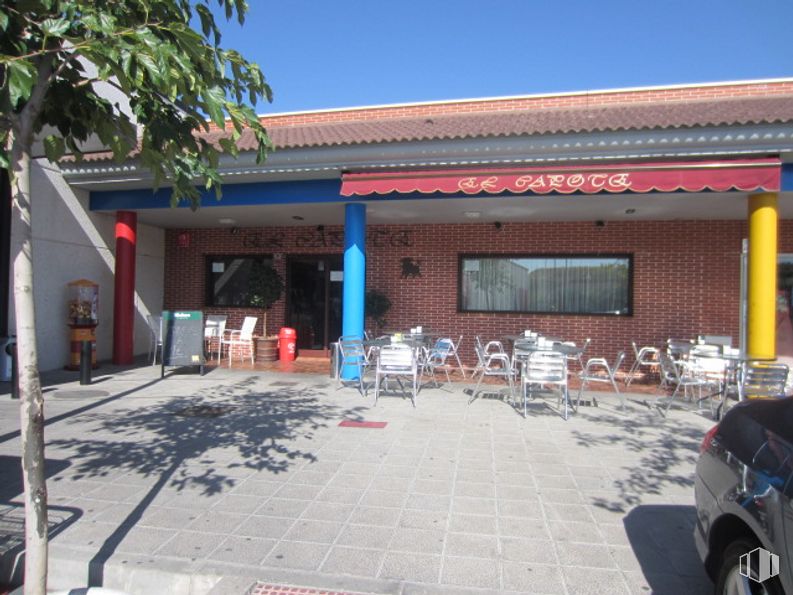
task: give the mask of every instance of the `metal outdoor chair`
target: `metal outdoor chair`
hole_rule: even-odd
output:
[[[586,351],[591,342],[591,338],[586,338],[583,345],[579,351],[575,353],[567,354],[566,358],[568,362],[568,366],[569,368],[569,363],[574,361],[578,363],[579,369],[583,371],[585,367],[584,360],[583,358]],[[570,346],[576,347],[576,342],[565,342],[562,344]]]
[[[481,338],[477,335],[475,338],[475,351],[477,355],[477,364],[471,375],[472,380],[476,375],[476,374],[481,372],[485,363],[480,354],[487,355],[494,353],[506,354],[503,343],[497,340],[489,341],[486,344],[482,342]]]
[[[404,387],[401,382],[402,377],[411,379],[412,389],[410,394],[411,402],[415,408],[418,389],[418,368],[415,350],[411,346],[404,344],[392,344],[381,347],[378,354],[375,375],[375,397],[374,404],[376,405],[378,400],[382,381],[390,377],[395,377],[404,391]]]
[[[634,380],[636,374],[640,372],[643,367],[649,368],[652,370],[658,367],[658,361],[657,356],[660,349],[650,346],[638,347],[636,341],[631,342],[634,354],[634,361],[625,379],[626,387]]]
[[[157,352],[159,351],[162,358],[163,339],[162,316],[147,315],[146,319],[150,334],[148,357],[152,357],[152,365],[156,364]]]
[[[674,385],[674,389],[668,401],[664,412],[668,412],[674,399],[677,395],[680,389],[683,388],[684,398],[689,399],[688,388],[697,388],[700,398],[702,388],[714,384],[708,379],[699,373],[696,366],[691,365],[686,361],[681,361],[677,362],[667,353],[661,351],[658,355],[661,380],[656,390],[655,399],[657,403],[658,393],[663,389],[667,390]]]
[[[429,373],[435,386],[439,387],[435,374],[439,369],[445,373],[448,383],[451,383],[449,372],[450,365],[446,362],[454,352],[454,344],[451,338],[440,338],[435,343],[431,349],[427,350],[422,360],[421,371],[420,375],[423,379],[424,373]]]
[[[478,362],[476,372],[480,372],[480,377],[468,403],[472,403],[479,391],[480,385],[485,377],[498,377],[503,378],[507,381],[510,392],[510,400],[514,402],[514,369],[509,355],[503,351],[495,351],[488,353],[477,336],[475,348]],[[499,343],[494,341],[487,344]]]
[[[452,340],[451,345],[452,349],[451,350],[450,355],[453,355],[456,360],[461,374],[464,379],[465,377],[465,370],[463,365],[459,356],[459,349],[463,339],[463,335],[460,335],[457,342],[455,344]]]
[[[368,392],[364,380],[364,376],[370,365],[370,352],[365,349],[363,341],[360,336],[349,335],[347,336],[341,336],[338,343],[339,353],[339,373],[337,377],[337,390],[343,382],[342,378],[345,367],[354,367],[358,376],[357,381],[359,390],[362,396],[366,396]]]
[[[625,396],[620,391],[616,382],[615,376],[625,357],[625,351],[619,351],[613,363],[611,366],[605,358],[590,358],[585,365],[583,370],[578,376],[581,382],[578,393],[576,403],[576,409],[578,408],[582,394],[587,384],[591,382],[610,383],[617,394],[620,395],[621,409],[625,411]]]
[[[243,361],[243,352],[247,350],[250,355],[250,362],[253,366],[255,346],[254,348],[253,334],[258,318],[256,317],[245,317],[242,325],[240,329],[228,330],[226,329],[220,339],[220,343],[218,353],[218,365],[220,362],[224,346],[228,349],[229,361],[229,367],[231,367],[235,348],[240,355],[240,361]]]
[[[523,401],[523,411],[524,419],[527,415],[527,399],[532,387],[557,387],[559,391],[559,406],[564,402],[563,416],[566,421],[568,417],[569,396],[568,391],[568,361],[565,355],[556,351],[541,350],[530,352],[521,367],[521,390]]]
[[[744,368],[740,397],[745,399],[764,398],[783,398],[786,394],[786,385],[789,372],[789,368],[786,364],[753,362]]]

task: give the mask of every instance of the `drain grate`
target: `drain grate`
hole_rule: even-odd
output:
[[[329,590],[285,585],[276,585],[262,582],[258,582],[248,590],[247,595],[366,595],[359,592]]]
[[[193,405],[178,410],[173,413],[176,415],[187,417],[216,418],[230,412],[234,408],[228,405]]]
[[[368,428],[382,429],[387,426],[387,422],[361,421],[347,420],[343,420],[337,425],[340,427]]]

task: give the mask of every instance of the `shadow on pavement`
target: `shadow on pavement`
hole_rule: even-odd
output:
[[[21,584],[24,569],[25,515],[23,496],[24,490],[20,457],[14,456],[0,455],[0,585],[5,584],[12,585]],[[76,507],[50,506],[48,508],[48,536],[52,538],[77,521],[82,515],[82,511]],[[52,459],[45,459],[45,474],[48,479],[67,469],[71,464],[67,461]]]
[[[322,388],[277,387],[264,391],[255,391],[256,375],[202,390],[193,395],[172,397],[159,404],[142,408],[138,405],[125,411],[82,413],[79,423],[97,428],[84,437],[52,440],[48,444],[71,453],[72,475],[75,479],[102,477],[112,473],[133,471],[139,476],[156,479],[139,502],[102,545],[89,566],[89,586],[102,586],[104,566],[159,493],[165,488],[178,491],[190,489],[208,496],[233,488],[239,475],[234,468],[283,473],[298,460],[313,460],[314,455],[289,443],[298,440],[310,440],[316,431],[341,418],[361,421],[365,407],[344,408],[322,400]],[[214,458],[223,448],[237,452],[229,459]]]
[[[631,547],[641,567],[642,572],[652,593],[675,593],[704,594],[712,592],[713,587],[696,550],[693,534],[696,517],[696,511],[693,506],[673,505],[642,505],[636,507],[624,517],[623,522]]]

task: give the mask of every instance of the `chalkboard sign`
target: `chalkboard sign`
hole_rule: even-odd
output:
[[[164,377],[165,366],[199,366],[202,375],[205,362],[204,351],[204,326],[203,313],[199,311],[162,311],[162,358],[161,377]]]

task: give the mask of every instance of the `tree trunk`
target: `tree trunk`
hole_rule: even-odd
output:
[[[35,323],[30,188],[30,153],[23,140],[12,138],[12,250],[17,348],[18,381],[19,385],[22,467],[25,492],[25,595],[44,595],[46,591],[48,552],[47,494],[45,476],[43,400],[38,369]]]

